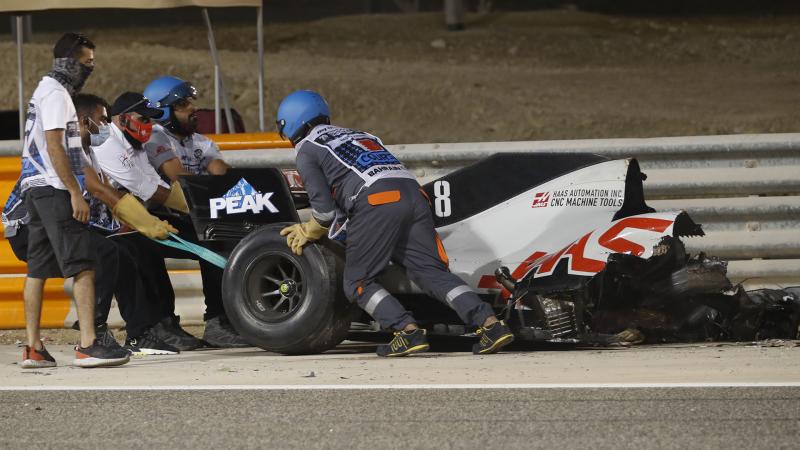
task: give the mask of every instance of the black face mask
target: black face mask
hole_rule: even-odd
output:
[[[69,91],[71,96],[78,94],[93,71],[94,67],[82,64],[77,59],[71,58],[55,58],[53,64],[53,69],[47,74],[58,81]]]

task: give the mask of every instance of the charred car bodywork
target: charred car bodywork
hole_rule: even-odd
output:
[[[680,237],[703,235],[702,229],[683,211],[656,212],[644,202],[643,176],[635,159],[613,160],[594,154],[501,154],[496,154],[425,184],[436,226],[449,256],[450,268],[507,319],[519,339],[535,341],[609,343],[644,339],[651,342],[717,339],[795,338],[800,314],[800,300],[791,290],[747,293],[727,280],[725,262],[702,255],[687,255]],[[296,175],[274,169],[232,169],[224,177],[190,176],[182,180],[199,240],[229,258],[223,277],[223,299],[229,319],[243,336],[264,349],[288,354],[321,352],[340,343],[355,324],[375,330],[370,318],[344,299],[341,287],[344,242],[326,240],[306,247],[302,256],[293,255],[277,232],[288,223],[298,221],[298,209],[308,204]],[[471,333],[446,306],[429,298],[406,277],[402,267],[390,266],[380,279],[385,288],[398,297],[430,334],[462,335]],[[638,329],[640,338],[619,338],[619,331]]]

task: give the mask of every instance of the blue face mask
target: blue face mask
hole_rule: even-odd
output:
[[[110,136],[110,126],[107,124],[102,124],[98,125],[94,123],[91,119],[87,119],[98,128],[98,133],[90,133],[90,146],[95,147],[102,145]]]

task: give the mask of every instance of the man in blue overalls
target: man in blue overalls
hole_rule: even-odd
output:
[[[419,328],[411,314],[375,280],[391,261],[405,268],[409,277],[430,295],[444,302],[456,312],[465,324],[476,326],[481,340],[473,346],[473,352],[477,354],[493,353],[513,341],[513,334],[507,325],[496,318],[490,305],[484,302],[459,278],[448,271],[446,254],[435,229],[429,205],[413,175],[385,148],[379,138],[367,133],[331,125],[328,105],[319,94],[309,91],[297,91],[286,97],[279,106],[277,120],[279,133],[292,142],[296,151],[296,166],[308,193],[313,215],[307,222],[290,226],[280,232],[287,237],[287,244],[298,256],[306,243],[322,238],[337,218],[347,218],[346,257],[344,275],[344,293],[375,319],[383,328],[396,331],[390,344],[378,346],[378,356],[400,356],[427,351],[429,347],[424,329]]]

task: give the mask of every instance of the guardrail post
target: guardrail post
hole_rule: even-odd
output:
[[[445,20],[448,31],[459,31],[464,29],[464,7],[463,0],[445,0],[444,7],[445,11]]]

